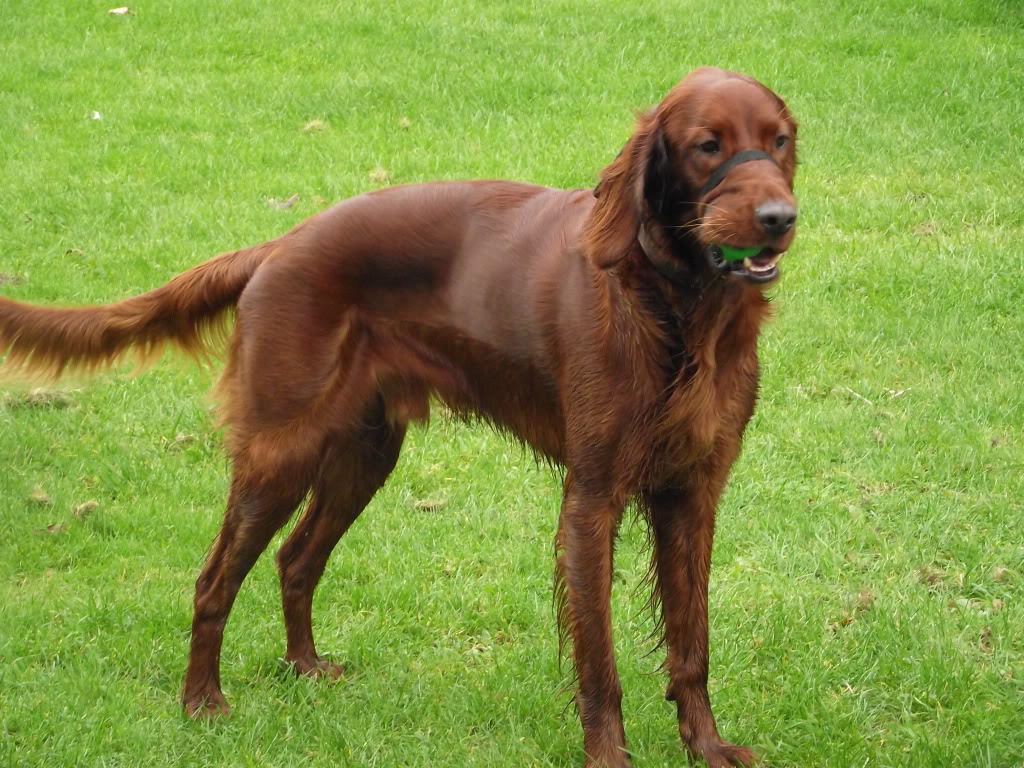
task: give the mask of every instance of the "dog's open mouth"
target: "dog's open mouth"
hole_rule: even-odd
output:
[[[751,249],[741,249],[729,248],[728,259],[721,246],[710,246],[707,250],[708,259],[714,269],[724,274],[734,275],[747,281],[759,284],[767,283],[776,279],[779,275],[778,263],[783,254],[767,247],[750,254]]]

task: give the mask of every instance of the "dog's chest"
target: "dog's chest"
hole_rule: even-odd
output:
[[[757,353],[757,328],[749,323],[745,317],[739,317],[692,338],[684,339],[685,353],[674,377],[661,421],[666,457],[672,465],[681,466],[703,461],[719,447],[738,444],[745,426],[753,412],[758,390],[759,368]]]

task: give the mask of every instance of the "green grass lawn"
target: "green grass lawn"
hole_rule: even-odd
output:
[[[632,110],[652,104],[689,69],[709,63],[749,72],[782,93],[801,122],[801,231],[776,289],[778,316],[762,336],[763,398],[722,508],[711,588],[713,700],[724,737],[757,747],[768,767],[1024,767],[1024,207],[1024,11],[1018,1],[938,0],[691,2],[415,0],[361,3],[140,1],[126,18],[107,15],[114,0],[3,0],[0,14],[0,293],[40,302],[99,303],[146,290],[220,251],[266,240],[336,200],[383,185],[441,178],[500,177],[564,186],[590,186],[630,133]],[[492,432],[439,421],[412,433],[398,470],[335,554],[314,604],[319,647],[349,668],[346,680],[333,685],[294,679],[282,665],[283,629],[272,557],[263,558],[241,592],[226,635],[222,680],[235,714],[225,722],[195,723],[182,716],[177,699],[185,664],[193,583],[222,514],[228,472],[204,395],[216,375],[168,360],[143,377],[111,376],[46,394],[0,394],[0,766],[574,766],[582,763],[581,736],[558,662],[550,586],[560,479]],[[642,524],[628,524],[616,560],[615,624],[627,727],[637,767],[685,765],[640,589],[647,556]]]

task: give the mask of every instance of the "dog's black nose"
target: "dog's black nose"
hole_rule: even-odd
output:
[[[755,211],[755,216],[758,222],[767,234],[772,237],[781,236],[790,230],[795,224],[797,217],[797,209],[790,203],[783,201],[769,201],[757,207]]]

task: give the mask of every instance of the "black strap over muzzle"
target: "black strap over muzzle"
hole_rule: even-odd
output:
[[[641,224],[637,238],[641,249],[657,272],[670,281],[681,284],[688,283],[692,278],[692,273],[656,255],[657,250],[650,241],[650,235]],[[768,153],[761,150],[751,149],[739,152],[731,157],[716,169],[700,191],[699,196],[703,198],[720,185],[730,171],[738,165],[751,161],[767,160],[780,167],[777,161]],[[713,272],[725,275],[729,270],[728,262],[716,260],[710,247],[706,247],[702,250]],[[594,189],[597,197],[598,190]]]
[[[771,155],[764,151],[751,149],[742,151],[734,155],[716,169],[700,191],[700,198],[704,197],[717,187],[731,170],[738,165],[748,162],[759,160],[767,160],[778,166],[777,162]]]

